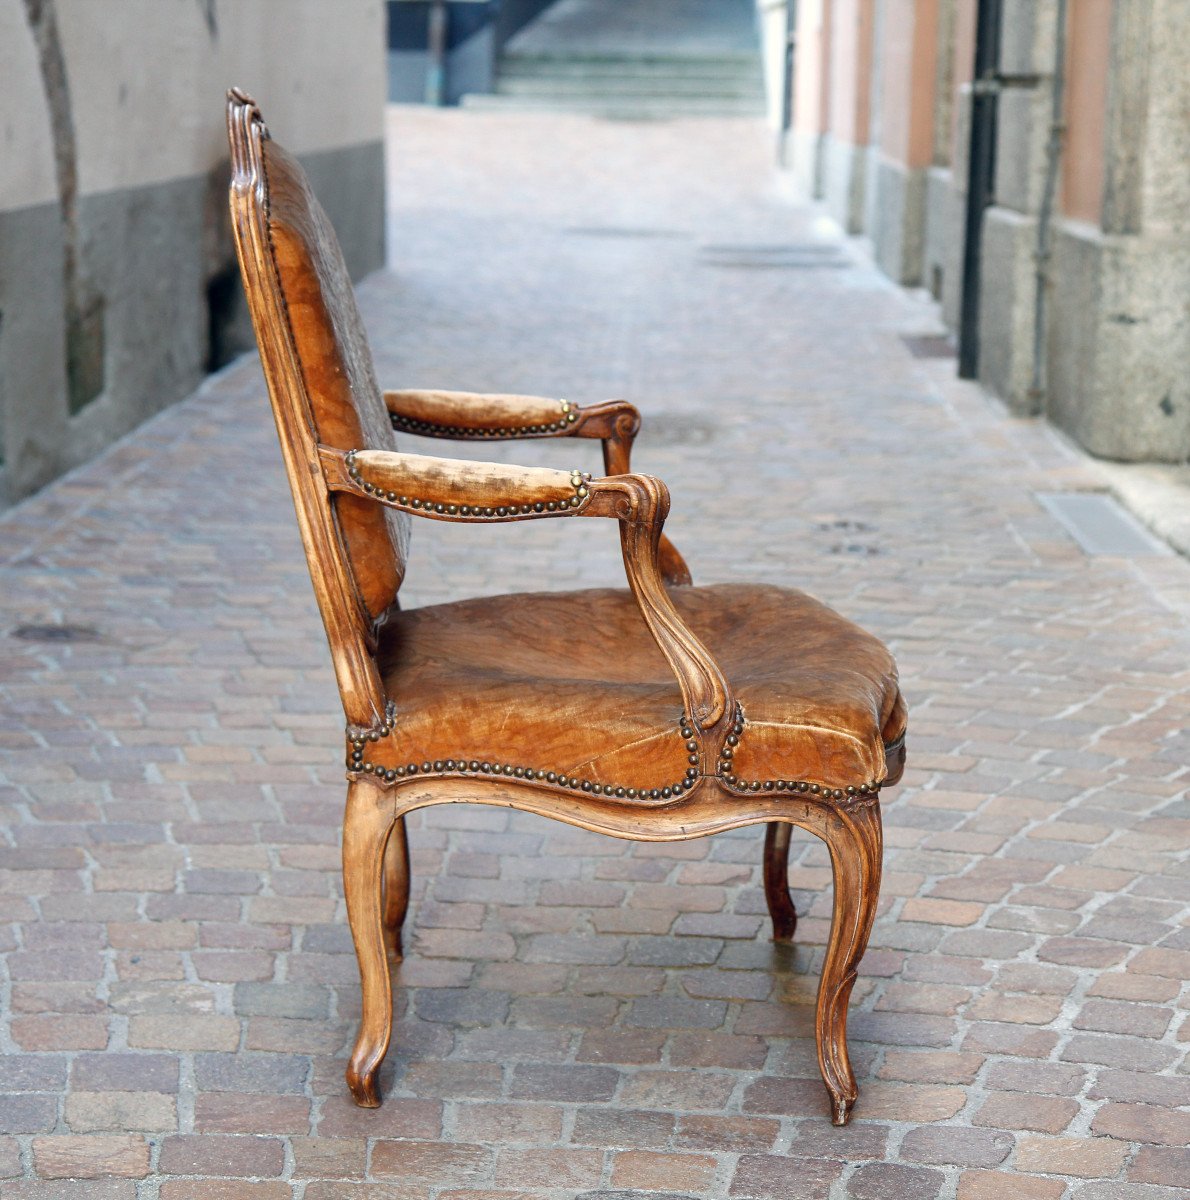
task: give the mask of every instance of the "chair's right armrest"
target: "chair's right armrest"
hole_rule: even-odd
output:
[[[492,393],[488,394],[431,389],[385,390],[384,399],[394,429],[422,436],[458,440],[512,440],[555,437],[608,438],[627,420],[634,434],[639,427],[640,417],[633,405],[621,399],[581,406],[565,399],[515,394]]]

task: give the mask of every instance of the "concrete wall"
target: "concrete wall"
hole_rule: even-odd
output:
[[[0,0],[0,104],[5,142],[0,195],[0,504],[26,495],[193,389],[207,370],[249,344],[227,225],[224,91],[235,83],[255,94],[276,137],[300,155],[344,243],[348,264],[357,276],[383,265],[383,182],[384,26],[381,0],[337,0],[333,22],[320,0],[260,0],[234,5],[201,0]]]
[[[1101,184],[1093,222],[1064,214],[1057,223],[1052,282],[1052,315],[1047,348],[1046,413],[1097,455],[1130,461],[1186,462],[1190,457],[1190,192],[1190,71],[1186,63],[1190,40],[1190,6],[1182,0],[1115,0],[1106,29],[1101,14],[1087,12],[1083,38],[1107,54],[1100,164],[1089,161]],[[1087,192],[1069,186],[1063,193],[1068,212],[1088,212]],[[1100,117],[1093,109],[1082,120]]]

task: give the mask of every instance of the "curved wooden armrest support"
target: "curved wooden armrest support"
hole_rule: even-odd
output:
[[[670,507],[669,491],[663,483],[647,475],[620,474],[591,482],[592,508],[608,506],[606,514],[619,517],[623,557],[628,581],[652,635],[676,675],[688,715],[700,735],[704,756],[710,751],[717,754],[735,716],[736,707],[729,684],[708,648],[698,639],[681,618],[667,592],[661,553],[662,528]]]
[[[630,474],[630,451],[641,424],[641,416],[633,404],[619,398],[581,407],[566,400],[513,394],[484,394],[438,390],[386,390],[383,396],[395,429],[423,436],[461,440],[490,440],[575,437],[602,439],[605,475]],[[663,580],[673,587],[692,583],[688,566],[671,542],[663,535],[658,546]]]
[[[342,451],[320,445],[319,455],[328,489],[372,498],[383,504],[434,519],[473,522],[509,521],[561,516],[613,517],[620,521],[622,549],[628,582],[651,634],[679,680],[686,713],[702,735],[731,723],[735,708],[725,676],[707,648],[684,623],[666,591],[659,547],[670,498],[664,484],[648,476],[628,474],[594,480],[576,469],[570,472],[376,451]],[[707,755],[718,754],[718,738],[704,747]]]
[[[595,417],[592,423],[604,429],[602,447],[605,476],[621,476],[630,474],[631,450],[641,422],[639,412],[627,401],[609,401],[595,409],[587,410]],[[670,586],[691,586],[692,578],[684,559],[669,539],[662,533],[659,537],[657,552],[662,579]]]

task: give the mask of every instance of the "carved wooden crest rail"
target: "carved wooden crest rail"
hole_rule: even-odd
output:
[[[390,963],[398,960],[410,881],[404,815],[427,805],[467,802],[509,806],[622,838],[674,841],[764,823],[764,884],[777,940],[791,940],[797,922],[786,881],[791,826],[798,825],[825,840],[834,867],[834,910],[815,1014],[819,1060],[835,1123],[845,1123],[858,1094],[846,1044],[847,1004],[876,911],[881,869],[880,789],[900,779],[906,716],[892,658],[879,641],[802,592],[751,583],[694,588],[685,562],[662,532],[671,501],[664,483],[629,469],[640,414],[622,399],[587,406],[563,399],[423,390],[381,391],[336,238],[297,161],[271,140],[254,101],[235,89],[228,96],[232,217],[239,258],[296,513],[346,715],[347,798],[343,834],[344,886],[361,975],[363,1016],[346,1078],[358,1104],[379,1105],[377,1077],[393,1028]],[[483,524],[580,517],[611,518],[618,523],[628,588],[493,597],[408,611],[397,607],[412,517]],[[393,430],[461,440],[582,437],[602,440],[605,474],[517,467],[397,452]]]

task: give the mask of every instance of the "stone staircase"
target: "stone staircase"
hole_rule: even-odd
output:
[[[558,0],[509,40],[498,60],[495,94],[465,96],[467,107],[532,108],[581,112],[618,118],[665,118],[683,116],[761,116],[764,111],[765,96],[753,0],[662,0],[644,3],[627,0]]]
[[[531,108],[580,112],[621,119],[693,116],[762,116],[764,111],[764,91],[759,58],[756,54],[726,53],[703,55],[613,52],[592,53],[568,52],[542,53],[510,50],[501,56],[495,94],[465,96],[463,104],[473,108]]]

